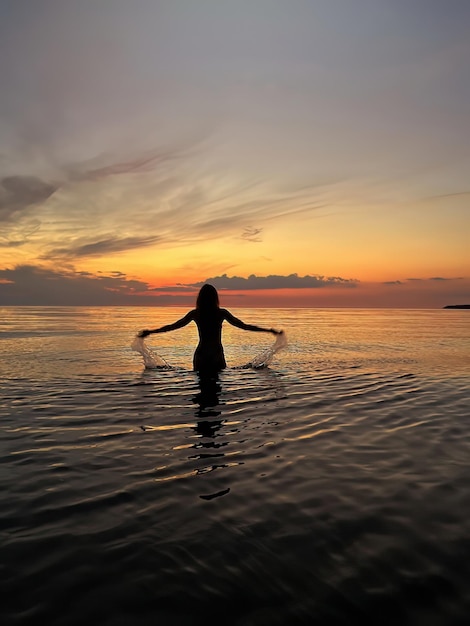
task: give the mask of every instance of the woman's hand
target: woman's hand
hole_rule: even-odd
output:
[[[144,338],[151,334],[152,331],[147,329],[143,329],[145,330],[141,330],[138,334],[138,337],[143,338]]]
[[[270,331],[272,334],[279,335],[283,333],[283,331],[282,330],[278,330],[271,328]]]

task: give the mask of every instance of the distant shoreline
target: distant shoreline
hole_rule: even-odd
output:
[[[460,305],[447,305],[442,308],[446,309],[470,309],[470,304],[464,304]]]

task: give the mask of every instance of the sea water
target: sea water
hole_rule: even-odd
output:
[[[198,332],[193,325],[172,333],[150,336],[145,343],[170,366],[146,370],[141,355],[130,349],[137,330],[176,321],[185,311],[174,308],[1,308],[0,346],[0,624],[58,624],[270,625],[275,624],[465,624],[470,613],[470,434],[470,312],[457,310],[233,309],[247,323],[284,329],[289,343],[264,367],[242,367],[272,348],[273,336],[224,327],[224,345],[228,368],[216,379],[202,380],[190,369]]]

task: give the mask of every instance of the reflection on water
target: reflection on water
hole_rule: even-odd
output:
[[[211,375],[209,374],[197,374],[198,380],[199,392],[194,396],[193,401],[198,407],[196,414],[197,419],[204,417],[215,417],[220,415],[220,410],[215,410],[219,403],[219,396],[221,392],[221,386],[218,374]]]
[[[201,459],[206,463],[212,464],[204,470],[210,471],[228,466],[220,460],[224,457],[221,445],[214,440],[222,426],[221,411],[218,407],[221,390],[221,386],[218,375],[198,374],[198,380],[199,392],[193,397],[193,402],[198,405],[195,415],[197,421],[194,430],[200,441],[192,445],[197,452],[189,456],[189,460],[197,460]],[[214,493],[208,494],[201,494],[199,497],[205,500],[211,500],[229,493],[231,488],[225,488]],[[202,469],[197,471],[202,474]]]

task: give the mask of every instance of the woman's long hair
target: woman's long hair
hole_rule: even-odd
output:
[[[198,295],[196,303],[196,309],[201,310],[214,310],[219,308],[219,300],[218,293],[216,289],[213,285],[209,284],[204,284],[201,288]]]

